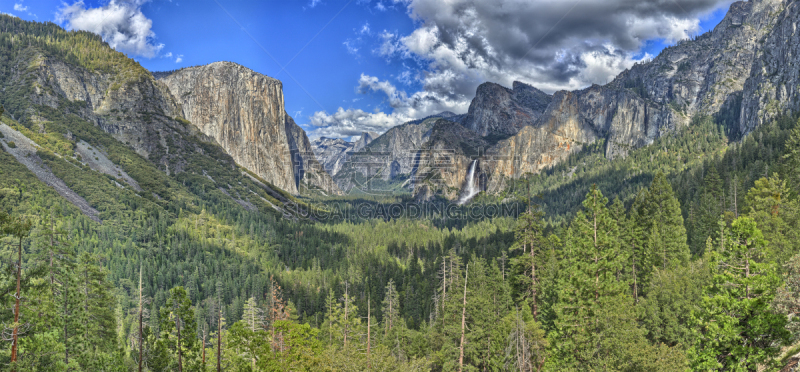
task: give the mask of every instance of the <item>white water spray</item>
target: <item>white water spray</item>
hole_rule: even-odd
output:
[[[481,191],[476,184],[475,175],[478,164],[478,160],[476,159],[471,163],[468,174],[467,183],[466,187],[463,194],[458,203],[460,205],[464,204],[470,200]]]

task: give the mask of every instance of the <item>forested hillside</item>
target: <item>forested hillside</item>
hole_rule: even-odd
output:
[[[0,370],[21,371],[602,371],[777,371],[799,361],[800,333],[796,318],[800,303],[800,121],[787,115],[763,124],[742,138],[732,136],[726,114],[703,118],[610,161],[601,140],[545,172],[516,180],[500,197],[481,195],[472,204],[450,208],[442,199],[418,205],[410,197],[348,197],[309,199],[295,197],[237,166],[230,156],[181,117],[157,112],[112,112],[93,123],[86,104],[51,92],[38,78],[43,61],[55,61],[69,67],[115,75],[122,91],[152,78],[151,74],[89,33],[64,31],[52,24],[25,23],[0,14],[0,104],[0,214]],[[147,133],[158,127],[158,140],[122,141],[105,124],[118,115]],[[434,212],[413,215],[408,205],[426,206]]]
[[[14,323],[14,311],[4,312],[6,367],[12,353],[14,325],[18,324],[19,370],[137,370],[140,349],[145,370],[216,368],[218,349],[223,370],[303,370],[382,369],[451,370],[463,365],[494,370],[580,370],[599,363],[615,370],[751,369],[758,365],[780,365],[794,339],[793,312],[796,307],[798,205],[797,188],[800,171],[800,125],[787,117],[759,129],[739,143],[714,148],[699,164],[678,169],[652,162],[640,177],[645,187],[631,192],[627,203],[602,196],[625,193],[602,185],[621,184],[613,171],[597,172],[576,213],[564,214],[562,225],[534,205],[518,219],[504,218],[468,224],[460,230],[436,227],[435,220],[377,220],[354,223],[292,222],[272,213],[251,212],[223,198],[187,196],[198,202],[197,208],[165,208],[136,196],[118,193],[112,181],[90,170],[77,172],[70,185],[81,191],[81,181],[100,189],[85,195],[120,195],[103,203],[89,199],[101,212],[102,224],[91,221],[47,188],[6,152],[0,152],[4,198],[5,309],[15,309],[18,260],[21,264],[19,322]],[[59,165],[60,157],[43,160],[58,174]],[[625,166],[621,159],[606,165],[611,170]],[[576,171],[574,181],[587,177]],[[139,314],[143,332],[139,340]]]

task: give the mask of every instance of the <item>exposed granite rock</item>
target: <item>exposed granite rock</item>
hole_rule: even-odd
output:
[[[326,171],[331,175],[335,177],[339,173],[347,158],[347,153],[353,150],[355,144],[341,139],[336,139],[323,137],[312,141],[312,146],[317,159],[323,166]]]
[[[430,135],[430,131],[436,121],[441,120],[439,116],[435,116],[420,122],[411,122],[392,128],[371,142],[362,149],[357,151],[357,156],[348,157],[334,177],[341,190],[348,191],[354,187],[359,186],[355,179],[377,177],[385,181],[400,179],[399,182],[405,183],[415,170],[419,151],[427,141]]]
[[[529,85],[519,82],[513,82],[513,89],[509,89],[494,83],[484,83],[478,87],[475,98],[471,103],[468,114],[463,118],[463,125],[482,136],[494,135],[507,137],[516,133],[525,126],[533,124],[545,110],[551,101],[551,96]]]
[[[61,179],[54,175],[48,167],[37,154],[38,145],[23,134],[17,131],[3,123],[0,123],[0,133],[3,137],[0,141],[0,148],[9,153],[17,159],[17,161],[27,168],[41,181],[52,188],[60,195],[75,206],[85,215],[96,222],[100,223],[99,212],[95,209],[82,197],[69,188],[67,184]],[[10,147],[8,142],[14,142],[14,148]]]
[[[353,145],[353,151],[359,151],[363,149],[381,135],[375,132],[364,132],[360,137]]]
[[[443,119],[438,119],[434,124],[430,132],[429,140],[418,153],[418,167],[414,172],[414,186],[417,199],[428,199],[435,195],[439,195],[451,199],[457,198],[465,185],[470,164],[481,157],[488,146],[488,142],[477,133],[459,124]],[[481,189],[485,189],[485,183],[482,183]],[[485,173],[479,168],[478,174]]]
[[[129,145],[142,156],[147,157],[158,150],[158,144],[163,143],[170,132],[182,129],[172,119],[180,115],[180,108],[169,93],[167,88],[155,80],[148,72],[141,68],[128,72],[134,76],[121,76],[97,71],[91,72],[83,68],[37,54],[28,64],[29,68],[24,71],[18,70],[16,76],[12,77],[11,85],[23,86],[26,76],[36,78],[34,94],[30,96],[31,103],[57,108],[62,97],[70,101],[84,103],[77,111],[82,118],[97,125],[120,141]],[[167,167],[173,162],[173,170],[179,170],[181,164],[165,154],[154,161]]]
[[[281,82],[236,64],[227,62],[217,62],[205,66],[183,69],[160,78],[183,108],[183,116],[208,136],[215,139],[237,163],[278,187],[292,193],[298,193],[285,123],[284,99]]]
[[[322,137],[316,140],[312,141],[312,147],[318,161],[322,163],[325,169],[330,175],[335,177],[341,170],[347,160],[348,153],[355,151],[361,151],[376,138],[380,135],[374,132],[364,132],[356,142],[349,142],[342,139],[337,139]]]
[[[797,112],[800,106],[794,92],[798,74],[788,56],[797,55],[800,41],[796,40],[794,13],[778,17],[784,6],[784,0],[756,0],[735,2],[726,16],[714,30],[693,40],[687,40],[665,50],[656,58],[627,70],[606,86],[593,86],[576,92],[557,92],[551,98],[530,87],[518,84],[511,90],[492,84],[482,84],[462,124],[484,136],[514,135],[489,148],[480,161],[482,173],[489,191],[501,191],[506,179],[519,177],[527,173],[537,173],[565,159],[569,154],[598,139],[606,139],[606,158],[626,156],[630,150],[651,144],[656,138],[691,123],[694,117],[717,114],[725,108],[727,117],[738,116],[738,102],[744,96],[742,121],[753,123],[750,112],[765,111],[748,107],[770,106],[770,102],[787,102],[781,106]],[[760,81],[760,91],[772,89],[772,93],[761,95],[742,92],[760,45],[759,41],[771,32],[777,18],[783,33],[771,33],[765,47],[781,44],[777,54],[765,52],[759,54],[763,72],[753,68],[753,76],[768,74],[774,78],[768,82]],[[457,189],[465,181],[443,176],[444,188]],[[741,123],[743,133],[759,123],[749,126]],[[459,165],[465,174],[469,167],[467,163]],[[751,76],[748,87],[758,85]],[[761,104],[748,104],[762,96]],[[740,125],[738,118],[725,124]],[[541,108],[548,101],[546,109]]]
[[[738,129],[741,134],[750,133],[755,127],[784,114],[800,114],[800,93],[797,89],[800,85],[800,71],[797,67],[800,54],[800,34],[797,29],[800,21],[800,3],[792,2],[784,6],[785,10],[779,15],[771,33],[764,38],[757,57],[754,62],[742,96],[741,113]]]
[[[700,36],[695,40],[686,40],[664,50],[651,62],[637,65],[622,74],[609,85],[619,88],[627,88],[656,103],[671,106],[675,111],[688,118],[698,115],[712,115],[718,112],[732,94],[742,90],[745,82],[751,73],[751,68],[756,54],[760,47],[760,41],[773,28],[776,17],[783,8],[783,0],[756,0],[734,2],[723,20],[711,31]]]
[[[316,159],[312,145],[303,129],[295,123],[293,119],[288,115],[286,115],[285,123],[288,142],[292,157],[294,167],[293,171],[295,178],[296,187],[300,190],[304,188],[317,188],[328,194],[339,195],[342,193],[329,174],[327,173]]]

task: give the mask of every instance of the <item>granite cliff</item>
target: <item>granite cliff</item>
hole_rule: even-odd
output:
[[[741,101],[741,112],[738,123],[738,130],[740,134],[747,134],[757,126],[784,114],[800,114],[800,93],[797,88],[800,84],[800,72],[797,68],[800,51],[800,34],[797,29],[800,22],[800,4],[790,1],[776,18],[776,23],[769,34],[758,42],[756,57],[751,69],[749,77],[744,86]]]
[[[318,188],[327,193],[339,194],[329,175],[319,167],[304,131],[298,127],[284,109],[284,98],[281,82],[234,63],[226,62],[217,62],[205,66],[193,67],[167,73],[157,73],[158,80],[164,84],[179,103],[184,117],[223,147],[239,165],[249,170],[278,187],[292,193],[298,193],[301,184]]]
[[[316,158],[313,145],[309,140],[304,130],[298,125],[294,121],[288,114],[285,118],[285,128],[288,138],[289,150],[290,148],[294,175],[296,184],[299,190],[312,190],[315,188],[321,190],[323,195],[331,194],[338,195],[342,193],[333,180]]]
[[[489,147],[480,159],[482,188],[490,192],[501,192],[507,179],[537,173],[558,163],[587,144],[604,138],[606,158],[625,157],[630,150],[651,144],[655,139],[690,124],[695,117],[713,116],[732,133],[746,134],[756,125],[783,112],[797,112],[800,107],[795,87],[798,75],[792,60],[800,43],[795,32],[798,15],[797,4],[786,5],[784,0],[756,0],[735,2],[725,17],[715,29],[692,40],[685,40],[664,50],[653,60],[640,63],[622,73],[612,82],[604,86],[595,85],[582,90],[556,92],[552,97],[524,84],[517,83],[510,89],[487,83],[478,88],[468,114],[460,123],[490,140]],[[447,177],[438,177],[440,184],[426,186],[425,194],[432,195],[430,188],[440,191],[461,187],[464,181]],[[444,196],[452,197],[452,192],[443,192]]]
[[[495,83],[484,83],[478,87],[475,98],[471,103],[468,113],[460,122],[466,127],[484,137],[491,135],[507,137],[516,134],[522,128],[533,124],[547,108],[553,97],[529,85],[519,82],[514,82],[511,90]]]
[[[158,78],[181,104],[183,116],[208,136],[215,139],[237,163],[286,191],[297,193],[285,123],[284,102],[281,82],[232,63],[218,62],[209,65],[184,69]]]
[[[339,191],[330,178],[317,164],[305,134],[284,112],[280,83],[269,78],[241,73],[239,80],[222,73],[219,79],[208,79],[213,88],[196,87],[199,94],[220,99],[212,104],[198,100],[184,107],[183,100],[190,100],[189,95],[175,95],[168,85],[156,79],[169,74],[153,74],[125,55],[114,50],[97,35],[81,31],[66,31],[52,23],[27,22],[15,17],[0,14],[0,102],[5,107],[4,128],[6,139],[14,137],[22,144],[16,152],[18,162],[93,220],[101,221],[117,212],[99,190],[110,184],[120,200],[131,198],[164,206],[172,202],[184,209],[196,208],[199,199],[230,206],[229,201],[248,211],[275,211],[287,218],[305,218],[301,210],[307,208],[289,193],[297,193],[299,184],[316,193],[335,194]],[[244,137],[256,139],[281,137],[281,141],[273,144],[281,149],[270,154],[286,154],[286,158],[265,158],[250,168],[230,156],[258,152],[250,148],[224,148],[220,143]],[[202,125],[220,124],[216,121],[193,123],[187,120],[184,109],[199,119],[206,115],[221,118],[220,135]],[[257,95],[235,89],[259,86]],[[205,112],[199,105],[212,107],[219,112]],[[256,172],[261,169],[274,169],[274,174]],[[295,173],[303,175],[295,180]]]
[[[380,135],[373,132],[364,132],[356,142],[349,142],[342,139],[336,139],[323,137],[310,142],[317,160],[322,164],[325,170],[333,177],[337,175],[344,165],[347,160],[348,153],[355,151],[359,151],[363,149],[372,142],[376,138]]]
[[[357,154],[348,158],[342,164],[339,170],[335,173],[334,178],[342,190],[350,190],[355,187],[364,187],[366,179],[379,179],[389,184],[396,184],[401,187],[411,186],[410,179],[415,172],[419,159],[419,154],[429,139],[434,123],[441,119],[441,115],[437,115],[418,121],[414,121],[394,127],[372,141],[362,149],[356,150]]]

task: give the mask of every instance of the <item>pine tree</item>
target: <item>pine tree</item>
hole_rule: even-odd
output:
[[[197,342],[197,327],[195,321],[194,311],[191,302],[186,291],[183,287],[176,287],[170,290],[170,296],[167,300],[166,305],[160,310],[160,319],[161,341],[166,343],[167,349],[171,351],[175,359],[175,367],[179,371],[185,370],[190,371],[198,369],[201,362],[199,359],[200,355],[199,346]]]
[[[790,190],[785,182],[775,173],[772,177],[757,180],[754,186],[748,193],[746,197],[746,203],[749,208],[748,216],[752,218],[765,236],[769,237],[769,245],[778,262],[787,262],[792,255],[800,249],[800,232],[798,228],[800,224],[800,208],[796,200],[790,198]]]
[[[531,315],[526,310],[524,302],[522,312],[518,308],[511,314],[506,317],[506,322],[511,322],[512,326],[506,341],[505,356],[505,361],[504,366],[506,370],[513,370],[523,372],[528,372],[541,371],[547,358],[547,349],[548,345],[544,332],[533,319]]]
[[[390,279],[385,290],[385,296],[382,305],[382,309],[384,328],[384,335],[387,335],[392,328],[397,325],[400,319],[400,310],[399,295],[395,287],[394,279]]]
[[[523,255],[513,260],[512,265],[517,273],[515,277],[515,283],[520,289],[520,297],[530,303],[534,319],[538,317],[539,309],[537,300],[539,295],[540,277],[537,267],[542,260],[548,248],[548,242],[544,235],[544,224],[543,220],[544,214],[537,205],[533,205],[524,213],[519,216],[515,233],[516,242],[511,250],[522,250]]]
[[[734,221],[719,243],[713,246],[721,246],[709,253],[709,261],[713,276],[712,283],[707,287],[699,310],[693,316],[698,332],[695,345],[689,351],[694,370],[755,370],[758,366],[772,364],[781,347],[789,342],[789,333],[785,328],[786,316],[773,311],[769,306],[781,282],[774,263],[766,260],[768,256],[767,243],[754,220],[748,217],[740,217]]]
[[[647,236],[643,240],[647,254],[637,256],[637,261],[642,262],[640,275],[642,287],[646,287],[654,268],[666,269],[686,264],[689,260],[690,254],[688,247],[686,231],[679,202],[675,196],[671,186],[663,173],[658,172],[649,188],[645,192],[637,211],[637,220],[642,232]]]
[[[97,264],[97,257],[85,252],[79,256],[75,275],[76,307],[72,313],[77,322],[73,338],[80,342],[75,342],[78,361],[85,370],[103,370],[101,356],[117,348],[116,320],[113,310],[115,302],[111,294],[112,289],[111,284],[107,280],[108,272]]]
[[[714,236],[717,231],[717,223],[724,209],[723,186],[722,181],[715,166],[710,166],[707,170],[703,183],[702,190],[698,204],[697,213],[693,226],[694,231],[692,245],[692,253],[696,256],[702,256],[705,246],[706,240],[710,237]]]
[[[623,253],[628,259],[621,271],[624,279],[628,281],[631,289],[630,293],[633,298],[635,303],[639,303],[642,284],[641,276],[643,262],[649,257],[646,253],[643,241],[645,236],[635,218],[626,215],[624,206],[619,199],[615,199],[609,210],[613,219],[618,221],[620,248]]]
[[[343,347],[347,348],[349,342],[353,342],[354,336],[358,334],[361,322],[358,316],[358,309],[349,291],[349,284],[345,281],[345,292],[342,301],[342,311],[339,320],[341,327],[341,331],[343,343]]]
[[[784,277],[784,284],[778,289],[772,305],[778,312],[787,316],[788,321],[787,328],[792,334],[792,339],[797,340],[800,336],[800,254],[791,257],[787,265],[787,271]]]
[[[4,233],[11,236],[15,240],[16,256],[15,268],[16,286],[14,308],[13,312],[14,316],[14,321],[11,327],[11,363],[12,367],[16,372],[16,364],[18,360],[18,355],[19,345],[18,341],[20,333],[20,321],[22,294],[22,280],[23,272],[22,268],[23,262],[22,258],[23,254],[23,242],[30,233],[33,225],[32,220],[20,217],[13,218],[8,218],[4,226]]]
[[[579,212],[571,224],[566,239],[564,276],[562,280],[559,301],[555,306],[556,316],[552,342],[554,357],[558,364],[565,368],[575,368],[597,358],[600,351],[595,346],[598,342],[599,331],[603,326],[600,316],[603,307],[610,302],[627,300],[627,283],[618,280],[618,274],[625,266],[627,259],[620,247],[617,221],[614,221],[607,207],[608,201],[596,187],[592,187],[584,202],[584,211]]]
[[[792,130],[789,138],[786,143],[785,153],[782,158],[786,168],[786,174],[791,181],[790,184],[795,186],[795,192],[800,194],[800,125],[792,129]]]

